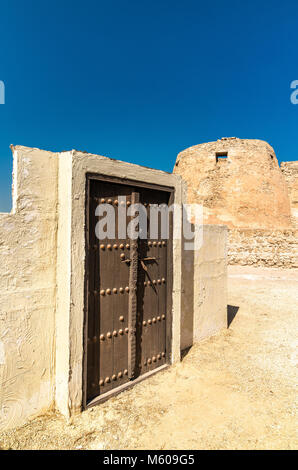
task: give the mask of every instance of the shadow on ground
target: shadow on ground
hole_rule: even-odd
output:
[[[181,351],[181,361],[186,357],[191,350],[192,348],[192,346],[189,347]]]
[[[238,312],[239,308],[238,306],[228,305],[227,308],[227,319],[228,329],[236,316]]]

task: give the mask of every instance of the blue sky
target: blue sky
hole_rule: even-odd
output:
[[[6,103],[0,106],[0,211],[9,211],[11,204],[11,181],[12,159],[9,144],[32,146],[57,151],[75,148],[172,172],[177,153],[189,146],[227,136],[264,139],[273,145],[280,161],[298,160],[298,106],[290,103],[290,82],[298,79],[298,0],[241,2],[232,0],[207,2],[184,0],[121,1],[11,0],[0,4],[0,79],[5,83]]]

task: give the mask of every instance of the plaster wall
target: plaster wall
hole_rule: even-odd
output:
[[[35,149],[16,147],[13,150],[14,159],[13,190],[13,209],[11,214],[0,214],[0,430],[13,427],[24,423],[26,418],[52,406],[54,397],[55,322],[54,318],[56,299],[56,245],[57,223],[57,179],[58,163],[57,154]]]
[[[185,349],[189,347],[193,344],[215,334],[222,329],[227,327],[227,258],[226,254],[227,246],[227,227],[218,225],[200,225],[198,236],[202,234],[203,243],[200,249],[196,251],[191,251],[183,250],[182,257],[182,292],[181,325],[181,350]]]

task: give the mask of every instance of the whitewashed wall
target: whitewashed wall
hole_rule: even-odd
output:
[[[13,427],[24,423],[26,418],[50,407],[53,403],[54,391],[54,375],[55,327],[54,316],[55,312],[57,207],[57,155],[49,152],[21,147],[14,147],[13,210],[11,214],[0,214],[0,430]]]

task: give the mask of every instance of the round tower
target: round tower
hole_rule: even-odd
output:
[[[273,148],[268,143],[259,140],[232,138],[223,138],[215,142],[205,143],[191,147],[179,153],[174,169],[174,173],[180,174],[187,183],[188,187],[188,202],[202,204],[204,208],[204,221],[208,224],[225,224],[232,228],[249,228],[282,229],[291,227],[291,220],[290,203],[285,179],[281,171]]]

